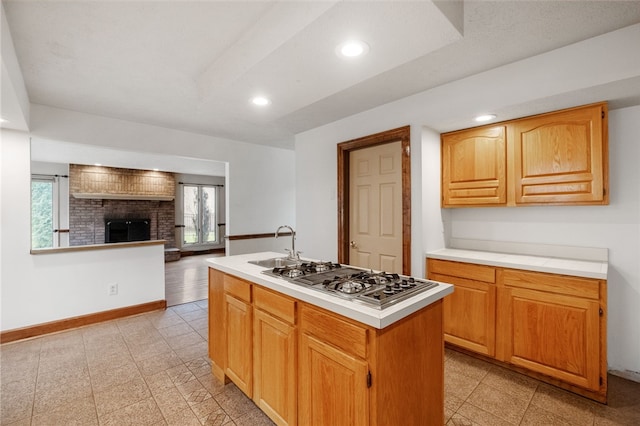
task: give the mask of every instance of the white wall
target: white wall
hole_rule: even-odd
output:
[[[606,206],[546,207],[470,209],[440,209],[440,153],[439,136],[432,122],[447,127],[483,111],[522,110],[530,114],[606,100],[599,97],[599,90],[589,89],[612,85],[627,78],[636,78],[640,75],[635,47],[640,25],[631,27],[444,85],[296,135],[296,215],[298,222],[298,247],[310,257],[333,259],[337,257],[336,148],[337,143],[406,125],[411,125],[412,173],[412,225],[423,229],[418,237],[412,232],[412,274],[424,274],[424,252],[444,246],[449,237],[467,238],[608,248],[610,254],[608,344],[608,363],[612,370],[640,372],[640,227],[638,162],[640,158],[637,139],[640,132],[640,106],[609,111],[611,204]],[[607,58],[606,67],[590,66],[595,55]]]
[[[422,197],[421,203],[414,198],[412,205],[412,224],[423,226],[421,238],[412,237],[412,270],[414,275],[424,275],[424,252],[443,247],[448,237],[592,247],[608,248],[610,257],[609,266],[608,362],[611,369],[640,373],[640,261],[640,176],[637,165],[640,155],[637,137],[640,132],[640,106],[610,111],[610,206],[598,206],[440,209],[440,161],[439,138],[435,132],[414,124],[410,131],[421,136],[420,151],[416,150],[412,136],[412,153],[421,152],[422,167],[412,167],[412,187],[420,189]],[[370,112],[369,126],[362,125],[358,116],[300,135],[296,144],[298,179],[297,195],[298,247],[311,257],[334,259],[337,255],[336,239],[337,231],[335,189],[337,185],[335,165],[336,144],[356,137],[379,132],[383,114],[375,110]],[[390,108],[386,116],[403,117],[403,111],[398,108]],[[399,127],[397,122],[388,124],[387,128]]]
[[[295,153],[290,150],[269,147],[115,119],[37,105],[31,105],[31,134],[34,139],[63,141],[143,153],[147,152],[175,156],[182,156],[227,162],[226,189],[227,193],[226,220],[228,235],[254,234],[274,231],[282,222],[295,226],[295,165]]]
[[[266,147],[57,109],[31,105],[31,134],[2,129],[1,209],[2,213],[1,234],[1,329],[5,330],[48,322],[99,311],[164,299],[163,246],[134,249],[112,249],[102,251],[37,255],[30,255],[30,136],[44,141],[51,140],[100,146],[131,151],[200,158],[226,162],[226,212],[227,234],[235,235],[274,232],[283,222],[295,226],[294,151]],[[119,283],[119,296],[107,296],[107,285],[112,282]],[[233,255],[233,247],[228,246],[227,253]]]
[[[273,237],[235,240],[229,242],[234,254],[244,254],[260,252],[271,252],[282,253],[284,257],[289,253],[284,249],[289,249],[291,246],[291,236],[283,236],[276,239],[275,236],[275,228],[273,231]],[[298,239],[296,239],[296,251],[298,251]],[[301,256],[308,256],[304,252]]]
[[[609,249],[608,299],[608,362],[611,369],[640,372],[640,247],[640,172],[637,164],[640,159],[640,146],[637,139],[640,134],[640,106],[610,111],[609,122],[610,190],[610,202],[609,206],[544,207],[451,209],[451,236],[457,238],[566,245],[605,248]]]
[[[3,331],[61,319],[164,299],[164,251],[162,245],[146,247],[36,255],[30,255],[30,154],[29,138],[27,133],[1,130],[1,204],[0,229],[1,241],[0,262],[1,266],[0,281],[1,305],[0,326]],[[118,283],[118,296],[108,296],[109,283]]]

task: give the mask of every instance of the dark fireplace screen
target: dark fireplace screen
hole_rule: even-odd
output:
[[[150,240],[150,219],[105,219],[105,243],[140,241]]]

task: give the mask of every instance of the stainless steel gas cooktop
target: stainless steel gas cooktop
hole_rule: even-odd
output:
[[[269,269],[262,273],[284,279],[290,282],[318,291],[381,309],[420,293],[437,287],[439,283],[431,281],[390,273],[369,271],[352,267],[329,262],[299,262],[293,265]]]

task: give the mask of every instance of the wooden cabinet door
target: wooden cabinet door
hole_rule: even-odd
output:
[[[506,205],[506,153],[505,126],[495,126],[478,128],[442,135],[442,206],[447,207],[481,205]]]
[[[226,338],[226,356],[227,354],[225,373],[247,396],[251,397],[252,393],[252,309],[251,305],[228,294],[225,294]]]
[[[590,390],[598,391],[600,387],[600,326],[599,301],[567,295],[556,294],[520,288],[500,288],[499,293],[500,312],[504,316],[500,323],[502,360]]]
[[[454,284],[454,292],[443,299],[443,323],[445,341],[470,350],[493,357],[495,353],[496,311],[496,289],[495,284],[436,274],[431,274],[428,279]]]
[[[263,311],[256,308],[254,312],[254,391],[253,398],[257,405],[278,425],[293,425],[297,424],[296,399],[296,361],[295,328]]]
[[[508,141],[513,148],[514,159],[513,164],[515,204],[608,204],[607,184],[608,186],[606,119],[607,108],[605,103],[586,107],[573,109],[557,113],[553,113],[515,121],[509,127]]]
[[[225,381],[224,367],[226,362],[226,336],[224,320],[225,303],[224,294],[224,273],[209,267],[209,286],[208,305],[209,315],[208,334],[209,356],[212,362],[212,372],[217,379],[224,383]]]
[[[443,324],[445,341],[456,345],[491,357],[495,356],[496,320],[496,272],[495,267],[457,262],[432,259],[427,259],[428,279],[454,284],[454,292],[443,299]]]
[[[306,333],[302,333],[300,340],[299,362],[300,384],[299,415],[299,423],[305,425],[360,426],[369,424],[369,399],[367,382],[368,372],[368,366],[366,362],[347,354],[333,346],[329,345]]]

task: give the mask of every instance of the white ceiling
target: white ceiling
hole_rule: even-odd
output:
[[[640,22],[640,1],[469,1],[461,2],[401,1],[188,1],[2,0],[30,102],[253,143],[292,148],[295,134],[412,94],[547,51]],[[347,38],[359,38],[370,44],[370,53],[358,60],[346,60],[336,57],[335,47]],[[260,109],[249,104],[249,98],[259,93],[272,99],[270,107]],[[430,123],[436,130],[446,131],[451,123]],[[622,90],[616,86],[620,96],[639,91],[637,87]]]

